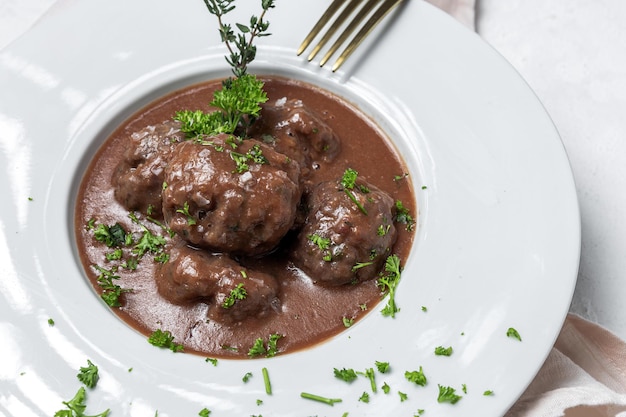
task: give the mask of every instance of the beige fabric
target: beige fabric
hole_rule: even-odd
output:
[[[538,375],[515,405],[510,410],[505,417],[591,417],[626,416],[626,343],[605,329],[578,316],[569,314],[554,347]]]
[[[460,22],[474,31],[475,25],[475,0],[426,0],[430,3],[445,11],[454,17]]]

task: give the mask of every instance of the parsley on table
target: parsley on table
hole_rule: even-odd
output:
[[[419,371],[406,371],[405,374],[405,378],[410,382],[412,382],[420,386],[425,386],[427,383],[427,379],[423,371],[423,369],[420,365]]]
[[[86,386],[90,388],[94,388],[99,380],[98,367],[94,365],[88,358],[86,367],[80,367],[79,373],[77,374],[77,378]]]
[[[340,370],[336,368],[334,368],[334,376],[337,378],[342,380],[346,382],[350,382],[354,381],[357,377],[357,373],[352,369],[348,369],[344,368]]]
[[[170,331],[166,330],[157,329],[148,337],[148,342],[154,346],[164,348],[170,349],[174,352],[180,352],[184,350],[183,345],[175,343],[172,335]]]
[[[522,341],[521,337],[519,333],[515,328],[511,327],[507,330],[506,334],[508,337],[516,339],[519,341]]]
[[[435,355],[442,356],[451,356],[453,352],[453,348],[451,346],[447,348],[445,348],[442,346],[437,346],[435,349]]]
[[[359,401],[363,402],[364,403],[369,403],[370,399],[369,393],[368,393],[364,391],[362,395],[360,396]]]
[[[55,412],[54,417],[107,417],[110,411],[109,409],[106,410],[96,415],[85,415],[86,405],[85,403],[86,399],[86,392],[84,387],[80,387],[75,395],[72,399],[67,401],[63,401],[63,403],[66,407],[66,409],[59,410]]]
[[[208,408],[204,408],[197,414],[201,417],[208,417],[211,413],[211,412]]]
[[[302,392],[301,395],[302,398],[309,399],[315,401],[321,402],[326,404],[332,406],[336,403],[342,402],[342,399],[336,398],[331,398],[320,396],[318,395],[305,392]]]
[[[374,361],[377,368],[380,373],[386,373],[389,371],[390,367],[390,366],[389,362]]]
[[[448,386],[443,386],[438,384],[439,393],[437,401],[440,403],[449,402],[447,403],[453,404],[457,403],[463,397],[456,394],[456,390]]]

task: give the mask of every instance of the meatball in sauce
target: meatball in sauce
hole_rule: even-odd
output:
[[[388,256],[395,254],[405,263],[413,240],[412,226],[396,221],[398,203],[413,216],[417,215],[412,185],[401,157],[380,128],[351,104],[327,91],[299,81],[270,76],[261,78],[269,98],[244,137],[223,134],[197,139],[186,137],[172,117],[179,110],[214,111],[209,106],[213,92],[222,86],[218,79],[177,90],[134,113],[108,137],[89,164],[80,186],[75,213],[77,250],[88,278],[98,294],[116,293],[120,301],[112,309],[121,319],[146,336],[160,329],[167,332],[189,352],[220,358],[247,358],[255,342],[273,337],[280,355],[310,347],[344,330],[346,322],[354,323],[374,309],[384,294],[376,282]],[[353,183],[346,185],[345,176],[353,173]]]

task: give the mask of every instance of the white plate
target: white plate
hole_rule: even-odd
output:
[[[72,216],[74,192],[86,162],[109,131],[127,112],[175,87],[200,79],[228,75],[214,21],[200,0],[110,2],[60,2],[46,18],[0,54],[0,332],[0,416],[52,416],[79,388],[76,372],[89,359],[100,367],[101,378],[96,390],[88,390],[87,410],[90,415],[108,408],[120,416],[193,416],[207,406],[214,417],[259,415],[270,416],[411,416],[422,408],[428,416],[502,416],[534,377],[552,346],[568,310],[575,283],[580,245],[579,215],[572,176],[560,139],[544,109],[518,74],[488,45],[444,14],[420,1],[408,1],[382,31],[378,30],[337,75],[295,56],[295,49],[326,3],[281,0],[268,16],[273,35],[260,41],[255,71],[278,73],[317,83],[356,102],[391,134],[410,167],[420,208],[419,230],[396,298],[402,310],[396,319],[383,318],[377,311],[334,339],[303,352],[254,361],[220,361],[215,368],[200,357],[155,349],[107,309],[84,278],[73,249]],[[385,382],[392,388],[387,396],[379,388],[368,404],[357,401],[370,384],[363,376],[350,385],[334,378],[333,368],[367,369],[376,361],[390,361],[392,373],[376,376],[379,387]],[[464,398],[454,405],[437,403],[438,384],[455,388]],[[425,388],[412,386],[403,375],[422,366],[429,381]],[[344,400],[333,407],[299,398],[303,391]],[[261,373],[263,366],[268,368],[274,394],[265,395]],[[238,5],[243,17],[258,12],[258,1]],[[434,356],[435,346],[453,346],[452,357]],[[521,343],[506,336],[509,326],[520,331]],[[255,376],[245,385],[241,377],[249,371]],[[408,400],[401,403],[397,390],[408,394]]]

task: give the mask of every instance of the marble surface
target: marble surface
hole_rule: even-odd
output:
[[[548,2],[541,0],[477,0],[476,28],[479,34],[498,51],[520,72],[543,103],[557,126],[570,159],[577,186],[582,219],[582,251],[578,281],[570,311],[606,327],[622,338],[626,338],[626,312],[624,276],[626,269],[626,154],[626,49],[626,2],[619,0],[582,0],[578,1],[556,0]],[[56,0],[0,0],[0,50],[18,37],[46,13]]]

